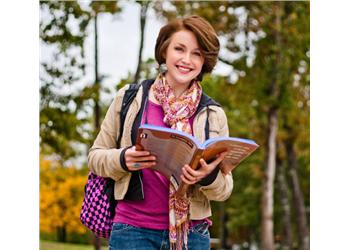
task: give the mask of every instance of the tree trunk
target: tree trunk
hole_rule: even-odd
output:
[[[309,235],[306,217],[305,207],[304,202],[304,198],[301,190],[298,176],[297,171],[297,163],[295,151],[293,146],[295,141],[293,139],[285,142],[286,149],[287,153],[289,175],[291,179],[292,186],[292,190],[294,205],[296,209],[297,213],[297,220],[299,248],[297,249],[305,250],[309,250]]]
[[[282,250],[289,250],[293,249],[292,241],[291,220],[291,211],[288,196],[288,190],[289,190],[287,182],[285,176],[285,168],[282,164],[282,160],[278,157],[277,158],[277,181],[277,185],[279,192],[280,201],[282,208],[282,214],[283,212],[282,219],[283,230],[282,235],[283,235],[282,240]]]
[[[274,202],[273,200],[274,184],[276,165],[276,141],[278,126],[278,105],[280,77],[280,72],[279,70],[282,59],[281,48],[282,50],[282,43],[280,31],[281,31],[281,19],[283,8],[283,2],[274,2],[275,19],[274,20],[274,41],[278,49],[274,65],[275,79],[272,79],[269,89],[269,94],[272,98],[272,102],[268,110],[268,130],[267,153],[267,162],[266,166],[263,186],[262,205],[262,227],[261,232],[262,250],[274,250],[274,233],[273,214]]]
[[[96,236],[93,234],[92,233],[92,237],[93,245],[95,250],[101,250],[101,239]]]
[[[94,29],[95,49],[95,88],[95,100],[94,98],[95,104],[94,108],[95,118],[95,130],[96,134],[97,134],[100,128],[100,109],[99,102],[100,96],[99,92],[100,86],[99,78],[98,65],[98,13],[95,13],[94,18]],[[101,242],[100,238],[99,238],[94,235],[93,236],[93,241],[94,249],[96,250],[100,250],[101,248]]]
[[[262,209],[262,250],[274,250],[273,210],[273,197],[274,183],[276,163],[276,140],[278,124],[277,117],[277,110],[271,109],[268,115],[268,126],[269,130],[268,135],[267,160],[267,167],[265,171],[264,182],[263,186]]]
[[[223,250],[230,249],[227,243],[228,233],[227,229],[226,224],[228,217],[227,219],[227,214],[225,210],[225,204],[226,203],[222,202],[220,204],[220,223],[221,221],[220,233],[221,249]]]
[[[100,83],[99,81],[98,62],[98,17],[98,13],[95,13],[94,20],[94,30],[95,50],[95,83],[94,83],[96,88],[95,89],[95,99],[94,97],[95,104],[94,108],[95,118],[95,125],[96,133],[99,129],[100,125],[100,115],[99,96]]]
[[[59,242],[66,242],[66,226],[64,225],[57,228],[57,237]]]
[[[145,1],[147,2],[141,2],[140,21],[140,36],[141,34],[140,40],[140,44],[138,58],[138,62],[136,71],[134,79],[135,84],[137,82],[138,82],[141,69],[142,61],[142,54],[144,43],[144,31],[146,23],[147,14],[148,4],[149,6],[149,1]]]

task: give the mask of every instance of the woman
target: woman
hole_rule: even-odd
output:
[[[152,169],[158,159],[146,151],[135,151],[135,145],[137,128],[144,123],[176,129],[189,133],[203,141],[209,137],[228,136],[227,118],[222,108],[202,91],[200,81],[204,73],[210,73],[216,64],[219,50],[219,41],[213,28],[206,20],[197,16],[191,16],[186,18],[173,20],[160,30],[155,47],[155,57],[160,67],[160,73],[156,79],[143,82],[130,106],[125,119],[124,128],[120,143],[120,148],[116,148],[116,140],[118,136],[120,124],[119,118],[124,94],[129,86],[120,89],[108,110],[100,131],[89,153],[88,160],[89,167],[95,174],[115,179],[115,198],[118,202],[116,208],[113,227],[109,242],[110,249],[182,249],[182,247],[192,249],[210,249],[210,238],[208,228],[212,223],[209,219],[211,212],[209,200],[224,201],[230,196],[233,186],[232,174],[225,175],[221,172],[219,165],[226,153],[220,154],[213,162],[200,161],[201,167],[197,170],[193,170],[187,165],[183,166],[181,179],[187,184],[191,185],[191,192],[181,198],[174,195],[176,188],[163,176]]]

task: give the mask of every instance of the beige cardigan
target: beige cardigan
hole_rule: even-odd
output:
[[[128,85],[119,90],[108,110],[104,119],[101,125],[101,129],[90,150],[88,156],[88,165],[90,170],[97,175],[111,178],[115,180],[114,194],[116,200],[122,200],[126,194],[131,177],[131,173],[124,170],[120,164],[120,154],[124,147],[132,146],[131,135],[132,125],[139,110],[140,110],[143,90],[141,85],[135,98],[131,104],[125,119],[123,135],[121,139],[121,148],[116,149],[116,139],[119,134],[120,119],[119,119],[122,101],[125,92],[129,86]],[[202,186],[198,184],[194,184],[193,192],[190,198],[190,219],[202,219],[211,216],[211,210],[209,200],[220,201],[226,200],[231,194],[233,187],[233,181],[232,174],[224,175],[220,170],[214,182],[207,186]],[[213,105],[208,107],[210,112],[209,119],[209,137],[228,136],[229,133],[226,116],[222,108]],[[205,124],[207,116],[206,108],[203,108],[195,117],[193,123],[193,130],[194,136],[202,142],[205,140]]]

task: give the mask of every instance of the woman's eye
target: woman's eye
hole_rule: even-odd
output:
[[[180,47],[175,47],[175,50],[179,51],[183,51],[184,50]]]
[[[201,53],[199,52],[194,52],[194,55],[199,56],[201,56]]]

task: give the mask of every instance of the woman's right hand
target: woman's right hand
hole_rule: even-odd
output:
[[[134,146],[125,151],[125,156],[124,154],[125,161],[127,168],[131,171],[136,171],[141,169],[148,168],[152,167],[156,165],[156,157],[152,155],[150,155],[150,152],[146,151],[136,151],[136,147]]]

